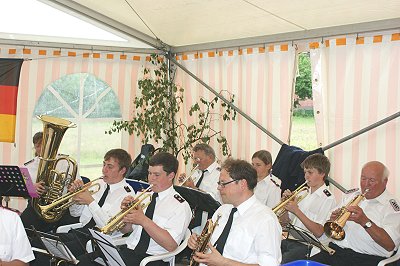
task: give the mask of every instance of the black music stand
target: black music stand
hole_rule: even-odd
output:
[[[33,247],[33,251],[45,254],[45,255],[50,257],[50,266],[55,265],[59,265],[63,261],[69,264],[75,265],[79,262],[72,253],[66,245],[60,240],[59,236],[53,235],[37,231],[32,225],[32,229],[26,229],[27,233],[32,237],[38,240],[41,245],[44,249]]]
[[[201,211],[205,211],[209,213],[211,215],[222,205],[217,201],[208,193],[200,191],[200,190],[182,186],[174,186],[174,188],[189,204],[192,209],[195,209]]]
[[[94,261],[102,265],[111,266],[126,266],[126,265],[123,260],[118,251],[117,247],[113,245],[111,237],[98,231],[91,229],[89,229],[89,233],[90,232],[92,236],[91,238],[93,250],[95,246],[99,248],[100,253],[100,257],[95,259]]]
[[[5,165],[0,165],[0,196],[12,196],[28,198],[33,197],[38,197],[38,195],[30,177],[29,171],[24,167],[13,166]]]
[[[328,254],[333,255],[336,251],[328,247],[323,244],[317,239],[314,237],[312,233],[295,226],[290,223],[288,223],[287,227],[288,231],[288,235],[287,239],[294,240],[304,244],[308,246],[308,247],[313,246],[319,248],[319,249],[327,252]],[[308,258],[309,260],[311,248],[307,254],[307,260]]]

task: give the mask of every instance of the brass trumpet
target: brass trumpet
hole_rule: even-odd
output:
[[[207,250],[207,246],[216,227],[221,216],[219,213],[215,222],[212,221],[212,219],[207,220],[206,224],[201,233],[198,237],[197,240],[197,245],[196,249],[192,252],[190,260],[190,266],[198,266],[199,262],[194,261],[195,252],[200,252],[205,253]]]
[[[361,194],[356,196],[349,202],[348,202],[346,206],[341,207],[339,213],[337,217],[334,221],[329,221],[324,224],[324,231],[327,236],[333,239],[338,240],[342,240],[345,238],[345,234],[344,227],[347,221],[351,214],[348,210],[347,208],[350,206],[357,206],[365,197],[365,196],[369,191],[369,189],[367,189]]]
[[[95,189],[89,191],[92,195],[96,193],[100,190],[100,184],[98,183],[93,183],[96,181],[102,178],[102,177],[93,180],[85,184],[81,187],[75,191],[66,193],[66,194],[49,204],[41,206],[40,205],[38,206],[41,212],[41,213],[45,214],[50,211],[57,212],[59,212],[68,209],[71,205],[75,204],[75,201],[71,199],[76,195],[80,193],[90,189],[94,187]]]
[[[130,211],[139,207],[143,209],[147,207],[150,203],[150,200],[148,203],[142,204],[143,201],[152,196],[149,194],[144,194],[147,192],[151,189],[153,185],[150,185],[150,186],[140,193],[127,207],[123,209],[110,219],[107,224],[103,227],[99,229],[99,231],[105,234],[112,234],[113,232],[121,230],[125,225],[125,222],[123,222],[123,219]]]
[[[299,193],[308,189],[306,186],[308,182],[307,180],[306,182],[305,182],[295,190],[292,193],[289,197],[282,198],[282,199],[279,204],[275,206],[272,210],[276,215],[279,219],[280,218],[288,211],[285,208],[286,205],[291,201],[295,200],[298,202],[300,202],[303,198],[304,200],[305,195],[298,195]]]
[[[183,184],[189,180],[193,175],[198,168],[199,166],[199,164],[195,164],[190,173],[191,174],[186,177],[185,178],[182,182],[178,183],[177,186],[183,186]]]

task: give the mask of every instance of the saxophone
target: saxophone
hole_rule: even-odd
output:
[[[207,250],[207,246],[216,227],[221,216],[219,213],[215,222],[212,221],[212,219],[207,220],[206,224],[201,233],[198,237],[197,240],[197,245],[196,249],[192,252],[190,260],[190,266],[197,266],[200,264],[194,260],[195,252],[200,252],[205,253]]]

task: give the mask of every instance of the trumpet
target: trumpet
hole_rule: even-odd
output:
[[[292,193],[289,197],[283,197],[279,204],[275,206],[272,210],[276,215],[279,219],[280,218],[288,211],[285,208],[286,205],[291,201],[295,200],[298,202],[300,202],[303,198],[304,200],[305,195],[298,195],[299,193],[308,189],[306,186],[308,182],[308,181],[305,182],[295,190]]]
[[[182,182],[178,183],[177,186],[183,186],[183,184],[187,182],[193,175],[198,168],[199,166],[199,164],[195,164],[190,173],[191,174],[186,177],[185,178]]]
[[[356,196],[349,202],[348,202],[346,206],[340,208],[339,214],[338,214],[337,218],[333,221],[329,221],[324,224],[324,231],[327,236],[333,239],[338,240],[343,240],[345,237],[344,225],[345,225],[347,221],[351,214],[348,210],[347,208],[350,206],[357,206],[365,197],[365,196],[369,191],[369,189],[367,189],[361,194]]]
[[[218,214],[215,222],[212,221],[212,219],[207,220],[206,224],[201,233],[198,237],[197,241],[197,245],[196,249],[192,252],[190,260],[190,266],[198,266],[199,262],[194,261],[195,252],[200,252],[205,253],[207,250],[207,246],[216,227],[221,216],[222,215]]]
[[[66,194],[49,204],[41,206],[41,205],[38,206],[41,212],[41,213],[45,214],[50,211],[57,212],[65,210],[75,203],[75,201],[71,199],[76,195],[80,193],[89,190],[92,195],[96,193],[100,190],[100,184],[94,182],[102,178],[103,177],[99,177],[85,184],[81,187],[75,191],[66,193]],[[95,188],[94,190],[90,190],[88,189]]]
[[[113,232],[121,230],[125,225],[125,222],[123,222],[123,219],[131,210],[136,209],[140,207],[142,209],[146,208],[150,203],[150,201],[147,203],[142,204],[143,201],[152,196],[149,194],[144,194],[147,192],[151,189],[153,185],[151,185],[143,191],[136,197],[134,199],[127,207],[123,209],[110,219],[107,224],[103,227],[99,229],[99,231],[105,234],[112,234]]]

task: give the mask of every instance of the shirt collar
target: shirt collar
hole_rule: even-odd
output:
[[[172,185],[170,187],[165,190],[158,193],[158,196],[160,200],[166,197],[170,194],[171,194],[175,191]]]
[[[217,162],[215,160],[210,166],[205,169],[206,170],[210,173],[219,166]]]
[[[372,199],[367,200],[370,201],[371,202],[376,201],[382,204],[384,204],[388,202],[391,198],[391,196],[386,189],[377,197]],[[368,199],[364,199],[366,200]]]
[[[110,188],[110,192],[112,192],[122,187],[127,186],[127,184],[125,180],[125,178],[123,179],[119,182],[114,184],[109,184]],[[108,185],[104,182],[106,185],[104,186]]]
[[[250,198],[243,202],[238,206],[237,205],[238,212],[241,216],[244,215],[244,214],[257,200],[255,195],[253,194]]]
[[[314,193],[312,193],[313,194],[320,196],[321,196],[325,195],[324,191],[325,189],[329,189],[329,187],[323,184],[322,186],[317,189]],[[308,190],[311,191],[311,189]],[[310,194],[311,195],[311,192]]]

